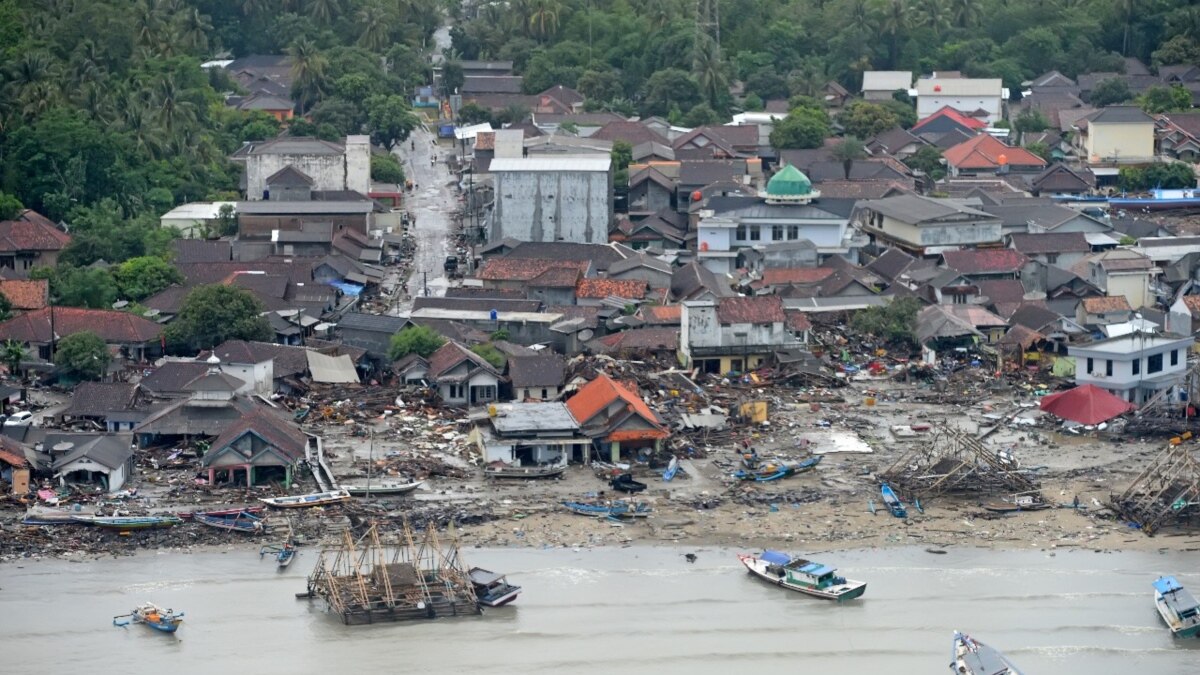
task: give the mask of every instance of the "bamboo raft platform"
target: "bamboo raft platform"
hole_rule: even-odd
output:
[[[383,543],[377,525],[373,525],[356,541],[347,529],[341,542],[324,548],[307,583],[307,592],[296,597],[323,599],[331,612],[347,625],[433,619],[450,616],[477,615],[481,613],[467,567],[463,564],[456,536],[443,546],[434,528],[428,528],[418,543],[408,522],[403,521],[395,543]]]

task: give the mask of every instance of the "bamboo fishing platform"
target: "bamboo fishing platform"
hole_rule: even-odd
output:
[[[331,612],[347,625],[432,619],[449,616],[477,615],[481,613],[467,567],[462,561],[457,538],[453,536],[444,546],[433,528],[426,529],[418,542],[408,522],[404,520],[393,541],[385,543],[376,524],[356,540],[347,529],[341,542],[324,547],[307,583],[307,592],[296,597],[323,599]]]

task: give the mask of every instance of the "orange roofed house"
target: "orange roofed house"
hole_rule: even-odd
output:
[[[112,348],[118,347],[123,357],[135,361],[143,361],[161,355],[162,326],[131,313],[107,310],[61,307],[48,307],[25,313],[0,323],[0,341],[13,340],[36,348],[41,359],[53,360],[53,353],[58,341],[70,335],[87,331],[94,333]]]
[[[641,398],[636,391],[636,385],[620,383],[602,373],[578,391],[567,403],[568,409],[580,426],[584,435],[592,439],[594,446],[601,447],[607,444],[612,462],[620,461],[622,449],[631,449],[660,446],[662,441],[669,437],[670,433],[664,422]]]
[[[14,219],[0,222],[0,268],[6,268],[11,271],[3,276],[25,278],[33,267],[52,267],[56,265],[59,254],[71,241],[71,237],[62,231],[49,219],[34,211],[27,209]]]
[[[987,134],[981,134],[947,149],[943,155],[952,176],[968,176],[993,173],[1001,170],[1019,172],[1041,172],[1047,165],[1046,160],[1024,148],[1010,146]]]

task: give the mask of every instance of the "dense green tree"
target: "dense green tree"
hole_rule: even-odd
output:
[[[1118,184],[1121,189],[1127,191],[1143,191],[1156,188],[1169,189],[1178,189],[1194,187],[1197,179],[1195,173],[1190,165],[1182,162],[1162,162],[1139,167],[1121,167],[1118,177]]]
[[[112,273],[121,297],[131,301],[140,301],[174,284],[183,283],[183,278],[178,269],[159,256],[142,256],[128,259],[113,268]]]
[[[386,155],[372,154],[371,159],[371,179],[382,183],[401,184],[405,183],[405,175],[402,167],[399,161],[393,155]]]
[[[827,115],[823,111],[811,108],[794,108],[785,118],[776,122],[770,135],[770,142],[775,149],[819,148],[830,135],[830,129]]]
[[[27,351],[26,347],[20,342],[12,339],[7,339],[2,343],[0,343],[0,363],[5,364],[10,375],[15,375],[19,374],[21,362],[25,359]]]
[[[489,343],[483,343],[471,347],[471,351],[485,359],[490,364],[495,368],[503,370],[506,360],[505,355],[493,345]]]
[[[1180,112],[1187,111],[1191,108],[1192,100],[1191,92],[1183,87],[1178,85],[1168,87],[1164,86],[1155,86],[1148,89],[1135,99],[1139,106],[1146,112],[1152,114],[1159,114],[1169,112]]]
[[[12,304],[8,297],[1,293],[0,294],[0,322],[11,318],[12,314]]]
[[[870,138],[884,131],[894,128],[899,125],[899,120],[893,111],[883,105],[866,101],[856,101],[849,104],[838,117],[837,119],[847,134],[861,139]]]
[[[853,136],[847,136],[831,148],[831,154],[834,159],[842,163],[844,171],[844,177],[849,180],[854,162],[866,158],[867,154],[866,149],[862,141]]]
[[[214,347],[230,339],[257,341],[271,341],[273,333],[267,320],[263,315],[264,309],[260,301],[250,292],[236,287],[220,285],[198,286],[188,293],[177,316],[166,328],[165,337],[169,349],[176,354],[194,354],[203,349]]]
[[[655,72],[647,81],[643,109],[649,115],[666,115],[673,106],[683,109],[690,109],[701,102],[702,97],[699,85],[687,72],[676,68],[669,68]]]
[[[860,310],[851,317],[850,325],[857,332],[871,335],[890,342],[908,343],[916,346],[916,317],[922,303],[914,297],[895,298],[887,305]]]
[[[492,116],[490,111],[473,102],[470,102],[463,105],[459,110],[459,119],[462,124],[467,125],[479,124],[490,121]]]
[[[24,206],[18,198],[8,193],[0,192],[0,221],[14,220],[24,212]]]
[[[441,80],[442,88],[444,95],[448,96],[460,90],[465,82],[465,77],[463,69],[460,63],[456,61],[447,61],[442,65]]]
[[[413,112],[408,102],[402,95],[379,95],[366,100],[367,124],[372,140],[390,151],[399,143],[407,140],[412,131],[420,125],[420,121]]]
[[[611,70],[588,70],[581,74],[577,82],[577,90],[589,100],[608,101],[619,97],[623,92],[622,85],[619,77]]]
[[[720,124],[725,118],[720,115],[715,111],[706,103],[701,103],[695,106],[684,115],[683,121],[684,126],[692,128],[708,125]]]
[[[111,355],[104,340],[91,331],[85,331],[64,337],[58,342],[52,357],[54,363],[68,378],[79,380],[97,380],[103,377],[111,360]]]
[[[614,140],[611,152],[612,166],[614,173],[614,184],[619,185],[624,185],[628,184],[628,167],[632,160],[632,147],[629,142],[622,140]]]
[[[1029,132],[1034,133],[1043,131],[1050,127],[1050,122],[1040,110],[1035,108],[1028,108],[1017,115],[1013,122],[1013,128],[1017,131],[1023,133]]]
[[[393,335],[390,340],[388,356],[393,361],[414,353],[424,358],[429,356],[446,342],[445,338],[432,329],[426,326],[409,326]]]
[[[1105,107],[1109,105],[1130,101],[1133,97],[1126,81],[1122,78],[1115,77],[1103,80],[1096,84],[1089,97],[1089,102],[1096,107]]]
[[[906,165],[915,170],[920,171],[937,181],[946,174],[941,151],[936,146],[928,145],[920,147],[916,153],[903,161]]]
[[[34,268],[30,273],[30,279],[48,279],[50,283],[50,299],[53,304],[57,305],[104,309],[110,308],[120,295],[115,281],[107,269],[99,268],[84,268],[62,265],[57,268]]]

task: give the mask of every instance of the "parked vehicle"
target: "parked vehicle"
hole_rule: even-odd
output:
[[[33,413],[28,411],[18,411],[9,415],[4,422],[4,426],[18,426],[31,424],[33,416]]]

